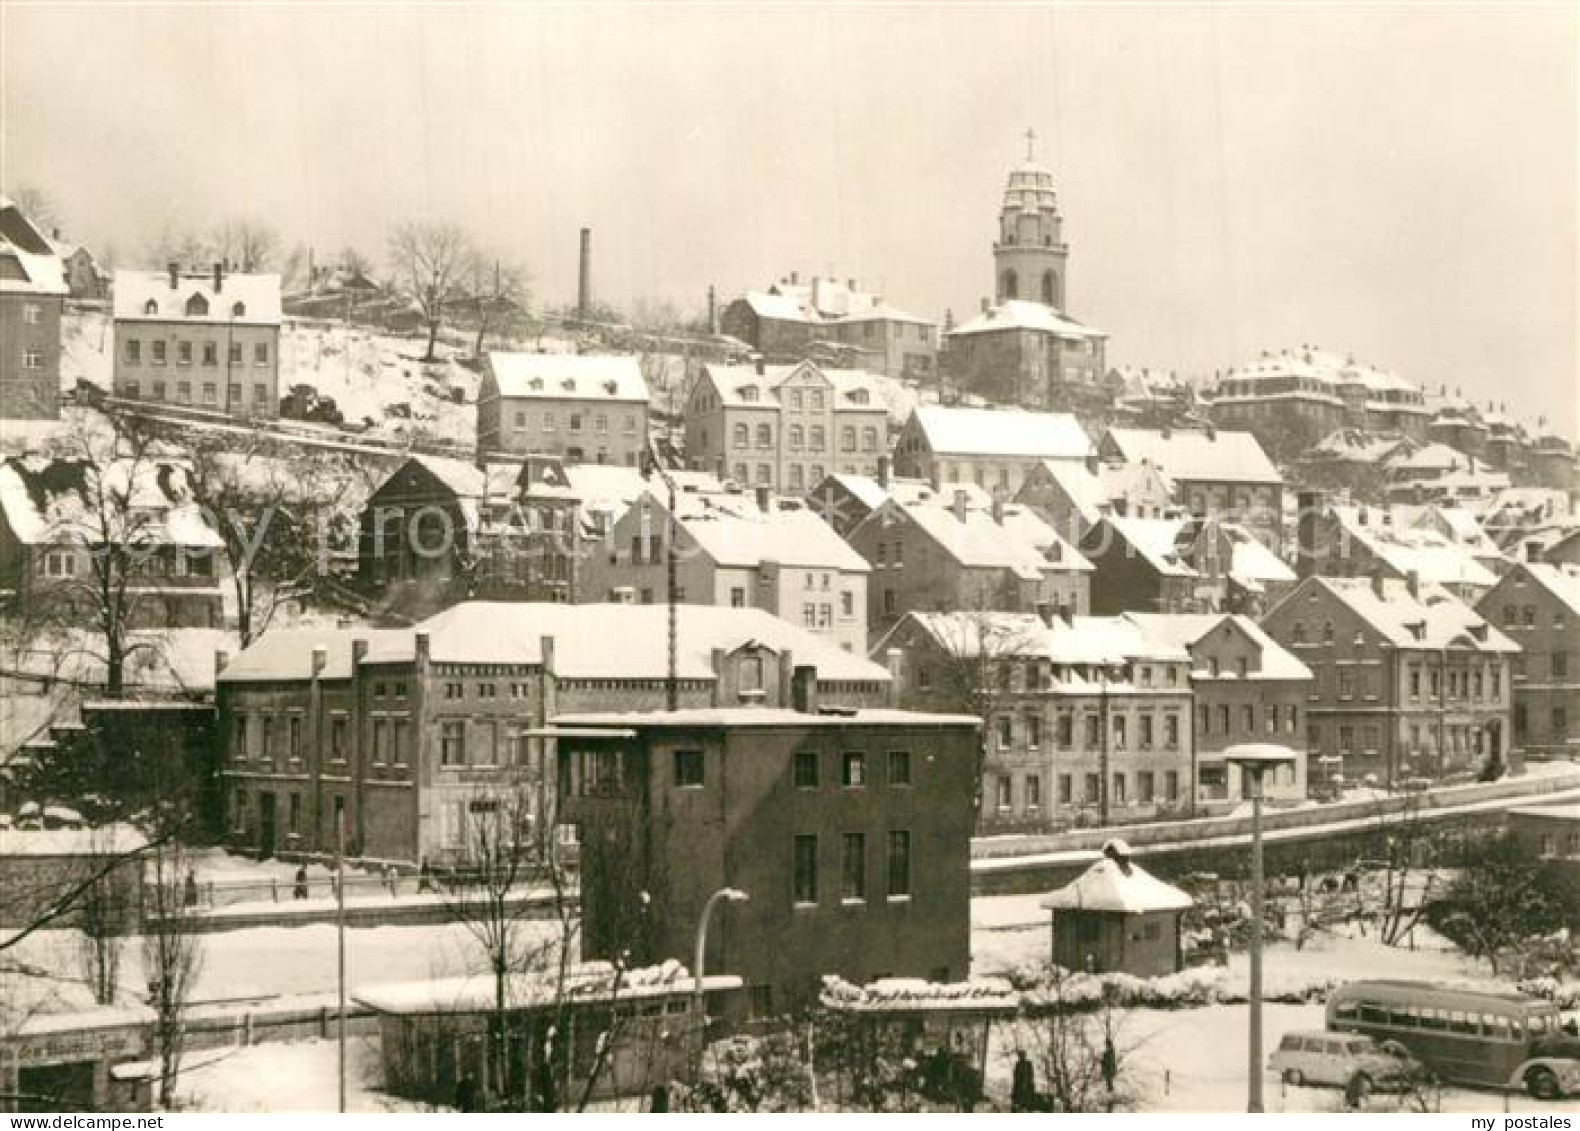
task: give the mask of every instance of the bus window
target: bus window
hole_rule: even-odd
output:
[[[1335,1019],[1342,1021],[1349,1021],[1353,1022],[1357,1016],[1357,1007],[1355,1003],[1351,1002],[1344,1002],[1335,1007]]]
[[[1449,1030],[1455,1033],[1472,1034],[1476,1032],[1476,1027],[1474,1019],[1461,1010],[1454,1010],[1449,1013]]]
[[[1435,1031],[1443,1031],[1447,1027],[1445,1018],[1441,1010],[1433,1008],[1422,1009],[1422,1028]]]
[[[1359,1011],[1360,1021],[1377,1024],[1386,1024],[1388,1020],[1388,1013],[1383,1007],[1366,1004],[1361,1004]]]
[[[1389,1023],[1395,1027],[1406,1028],[1417,1028],[1417,1021],[1413,1011],[1407,1007],[1394,1007],[1390,1012]]]
[[[1510,1041],[1511,1037],[1510,1019],[1505,1016],[1490,1014],[1484,1014],[1482,1020],[1484,1032],[1494,1039],[1502,1041]]]

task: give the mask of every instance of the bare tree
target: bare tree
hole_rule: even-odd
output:
[[[128,912],[122,901],[113,874],[98,875],[84,893],[78,917],[78,957],[84,979],[99,1004],[111,1004],[115,999],[119,988]],[[94,860],[114,857],[116,825],[97,828],[91,834]]]
[[[52,228],[60,224],[61,218],[52,195],[45,190],[35,185],[22,185],[17,187],[8,194],[13,204],[29,221],[47,235]]]
[[[450,223],[412,221],[399,225],[389,239],[388,255],[396,289],[414,305],[429,330],[424,361],[433,361],[439,332],[451,304],[464,297],[466,270],[473,254],[470,241],[460,228]]]
[[[1580,921],[1580,890],[1561,862],[1543,859],[1514,837],[1504,833],[1487,843],[1472,866],[1463,868],[1430,911],[1434,927],[1472,955],[1486,960],[1495,976],[1508,966],[1511,958],[1516,966],[1524,951],[1536,941],[1554,935]]]
[[[209,244],[215,258],[237,271],[251,273],[262,271],[272,265],[279,250],[280,239],[277,231],[260,220],[252,218],[232,218],[220,223],[211,234]]]
[[[527,272],[520,264],[502,262],[479,251],[473,251],[468,255],[464,273],[464,288],[476,320],[476,334],[473,355],[481,356],[487,331],[525,311],[529,297]]]
[[[187,1010],[190,996],[202,966],[203,936],[194,929],[195,893],[190,864],[180,844],[173,840],[156,842],[148,855],[149,873],[144,888],[143,963],[148,982],[149,1003],[155,1015],[154,1036],[159,1063],[158,1100],[161,1109],[170,1110],[174,1102],[185,1047]]]
[[[212,260],[212,245],[209,239],[197,230],[183,224],[167,223],[146,243],[145,254],[147,259],[162,266],[171,263],[184,270],[206,270]]]
[[[1068,974],[1058,967],[1051,967],[1051,999],[1039,1007],[1034,1015],[1016,1025],[1015,1041],[1029,1056],[1044,1087],[1047,1104],[1057,1112],[1101,1112],[1131,1106],[1136,1098],[1128,1070],[1135,1047],[1125,1039],[1119,1013],[1115,1008],[1111,994],[1105,991],[1102,1005],[1095,1011],[1082,1010],[1063,998]]]

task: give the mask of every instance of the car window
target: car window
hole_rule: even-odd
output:
[[[1346,1043],[1344,1050],[1351,1055],[1363,1055],[1373,1050],[1371,1044],[1364,1040],[1354,1040]]]

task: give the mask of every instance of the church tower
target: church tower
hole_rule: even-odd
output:
[[[1062,240],[1061,223],[1051,171],[1035,161],[1035,133],[1028,128],[1026,160],[1010,172],[1001,210],[999,235],[994,244],[996,302],[1014,299],[1037,302],[1061,311],[1065,310],[1067,246]]]

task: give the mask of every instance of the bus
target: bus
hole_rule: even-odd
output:
[[[1422,981],[1374,980],[1350,983],[1335,990],[1327,1001],[1326,1024],[1330,1030],[1365,1034],[1376,1039],[1398,1041],[1445,1082],[1496,1088],[1524,1088],[1537,1099],[1552,1100],[1580,1092],[1580,1041],[1564,1033],[1556,1004],[1519,993],[1455,988]]]

